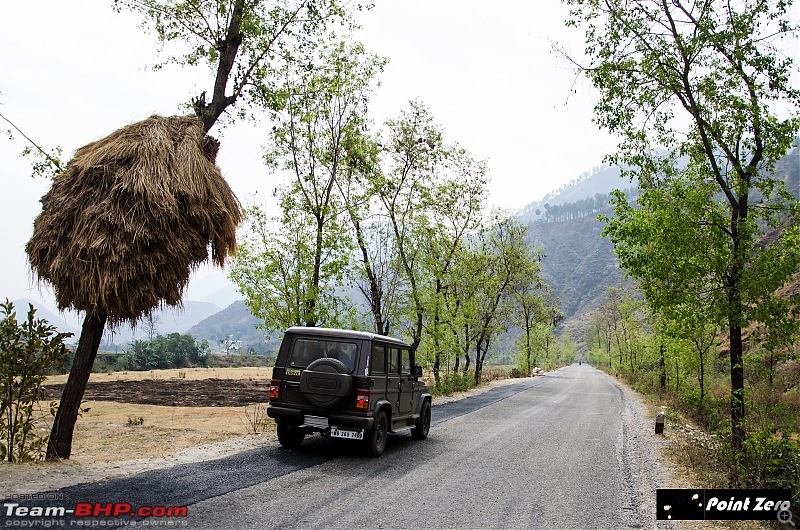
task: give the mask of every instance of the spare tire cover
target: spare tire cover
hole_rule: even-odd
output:
[[[302,371],[300,378],[300,389],[308,401],[319,408],[330,409],[339,406],[350,396],[353,385],[352,377],[346,365],[338,359],[330,358],[321,358],[310,363],[306,369]]]

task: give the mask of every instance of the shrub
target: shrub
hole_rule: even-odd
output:
[[[0,402],[0,433],[2,437],[0,444],[0,458],[13,462],[38,460],[46,447],[48,436],[36,433],[35,425],[45,414],[38,405],[44,396],[42,385],[48,374],[61,364],[66,352],[63,340],[70,337],[72,333],[58,333],[54,327],[42,319],[35,319],[35,308],[30,304],[26,320],[20,325],[17,321],[13,304],[7,300],[0,307]],[[55,402],[50,402],[49,414],[54,416],[56,408]]]
[[[738,459],[730,446],[729,442],[723,443],[723,454],[733,472],[737,487],[765,489],[790,489],[794,492],[800,491],[800,441],[790,433],[785,432],[777,433],[771,426],[761,430],[749,433]]]
[[[474,381],[474,373],[463,374],[458,372],[450,372],[450,373],[442,375],[439,380],[439,384],[432,387],[431,391],[433,395],[449,395],[455,392],[461,392],[469,390],[475,386]]]

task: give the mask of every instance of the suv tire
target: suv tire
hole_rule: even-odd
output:
[[[341,405],[347,399],[351,392],[353,383],[349,368],[340,360],[333,358],[321,358],[312,362],[302,373],[300,379],[300,389],[311,404],[323,409],[331,409]]]
[[[411,429],[411,433],[412,437],[419,440],[423,440],[427,438],[430,430],[431,414],[431,407],[430,403],[427,399],[423,404],[420,416],[415,423],[415,427]]]
[[[306,434],[300,429],[295,426],[286,424],[282,422],[277,424],[277,435],[279,443],[284,447],[288,449],[295,449],[299,448],[303,441]]]
[[[371,456],[376,457],[381,456],[384,452],[388,436],[388,422],[386,414],[384,410],[379,410],[375,415],[373,428],[365,432],[365,441],[367,453]]]

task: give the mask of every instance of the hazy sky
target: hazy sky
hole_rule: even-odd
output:
[[[390,60],[370,108],[376,123],[398,115],[411,99],[418,98],[428,106],[450,142],[457,141],[478,158],[489,159],[491,206],[516,210],[599,165],[614,143],[591,122],[594,95],[589,83],[582,79],[573,85],[574,75],[565,59],[551,51],[551,41],[558,42],[577,53],[582,50],[581,34],[562,25],[567,9],[557,1],[503,0],[495,2],[451,0],[376,0],[376,9],[358,17],[364,27],[359,36],[369,50]],[[0,111],[44,147],[62,146],[65,160],[79,147],[104,136],[122,126],[156,113],[167,115],[182,112],[180,104],[201,91],[211,89],[212,76],[207,71],[170,68],[156,72],[146,69],[157,57],[154,37],[140,30],[138,14],[113,12],[111,0],[28,0],[24,2],[4,2],[0,30]],[[30,178],[30,162],[17,156],[25,144],[19,133],[13,142],[0,138],[0,189],[3,259],[0,263],[0,298],[40,297],[29,276],[24,249],[49,181]],[[268,173],[261,163],[262,148],[269,127],[242,123],[225,128],[218,163],[237,195],[246,204],[269,196],[281,176]],[[0,120],[0,130],[11,128]]]

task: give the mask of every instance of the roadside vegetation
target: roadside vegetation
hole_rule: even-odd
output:
[[[799,29],[784,1],[633,2],[584,0],[564,0],[571,8],[568,25],[585,30],[585,58],[572,61],[599,92],[595,121],[621,139],[616,153],[608,158],[638,183],[639,194],[633,205],[621,190],[612,194],[613,215],[600,217],[607,223],[603,234],[613,242],[619,263],[639,287],[643,299],[613,291],[589,333],[593,359],[641,386],[663,392],[669,401],[690,411],[702,424],[718,434],[716,461],[724,463],[730,487],[792,487],[796,496],[800,480],[797,403],[797,343],[799,303],[796,289],[791,289],[800,265],[799,201],[786,187],[787,178],[775,173],[777,163],[789,153],[800,129],[800,91],[792,81],[793,55],[785,50]]]
[[[44,320],[35,318],[35,309],[30,305],[25,319],[20,321],[12,303],[7,300],[0,305],[0,460],[11,462],[22,462],[40,459],[49,437],[36,427],[42,421],[46,421],[55,414],[56,402],[46,403],[42,384],[52,371],[61,367],[66,351],[63,341],[72,334],[58,333],[56,329]]]
[[[167,335],[158,335],[151,339],[134,340],[122,351],[116,352],[100,350],[92,368],[93,373],[100,373],[126,371],[141,371],[204,367],[219,367],[217,368],[271,366],[274,361],[274,355],[258,355],[247,352],[224,354],[210,352],[210,342],[204,339],[199,341],[189,334],[171,333]],[[64,359],[65,368],[69,370],[73,356],[70,352]]]
[[[629,289],[611,289],[586,329],[587,361],[613,376],[621,378],[638,391],[651,397],[654,404],[665,411],[668,424],[679,430],[685,427],[680,419],[685,418],[698,428],[685,437],[676,458],[698,475],[706,487],[788,488],[796,493],[800,488],[800,417],[796,412],[800,407],[800,347],[788,341],[779,347],[757,343],[757,328],[749,328],[744,336],[749,346],[744,356],[744,373],[746,382],[747,435],[741,451],[736,452],[730,439],[730,386],[729,349],[724,334],[713,332],[706,335],[704,341],[679,337],[650,311],[639,290]]]

